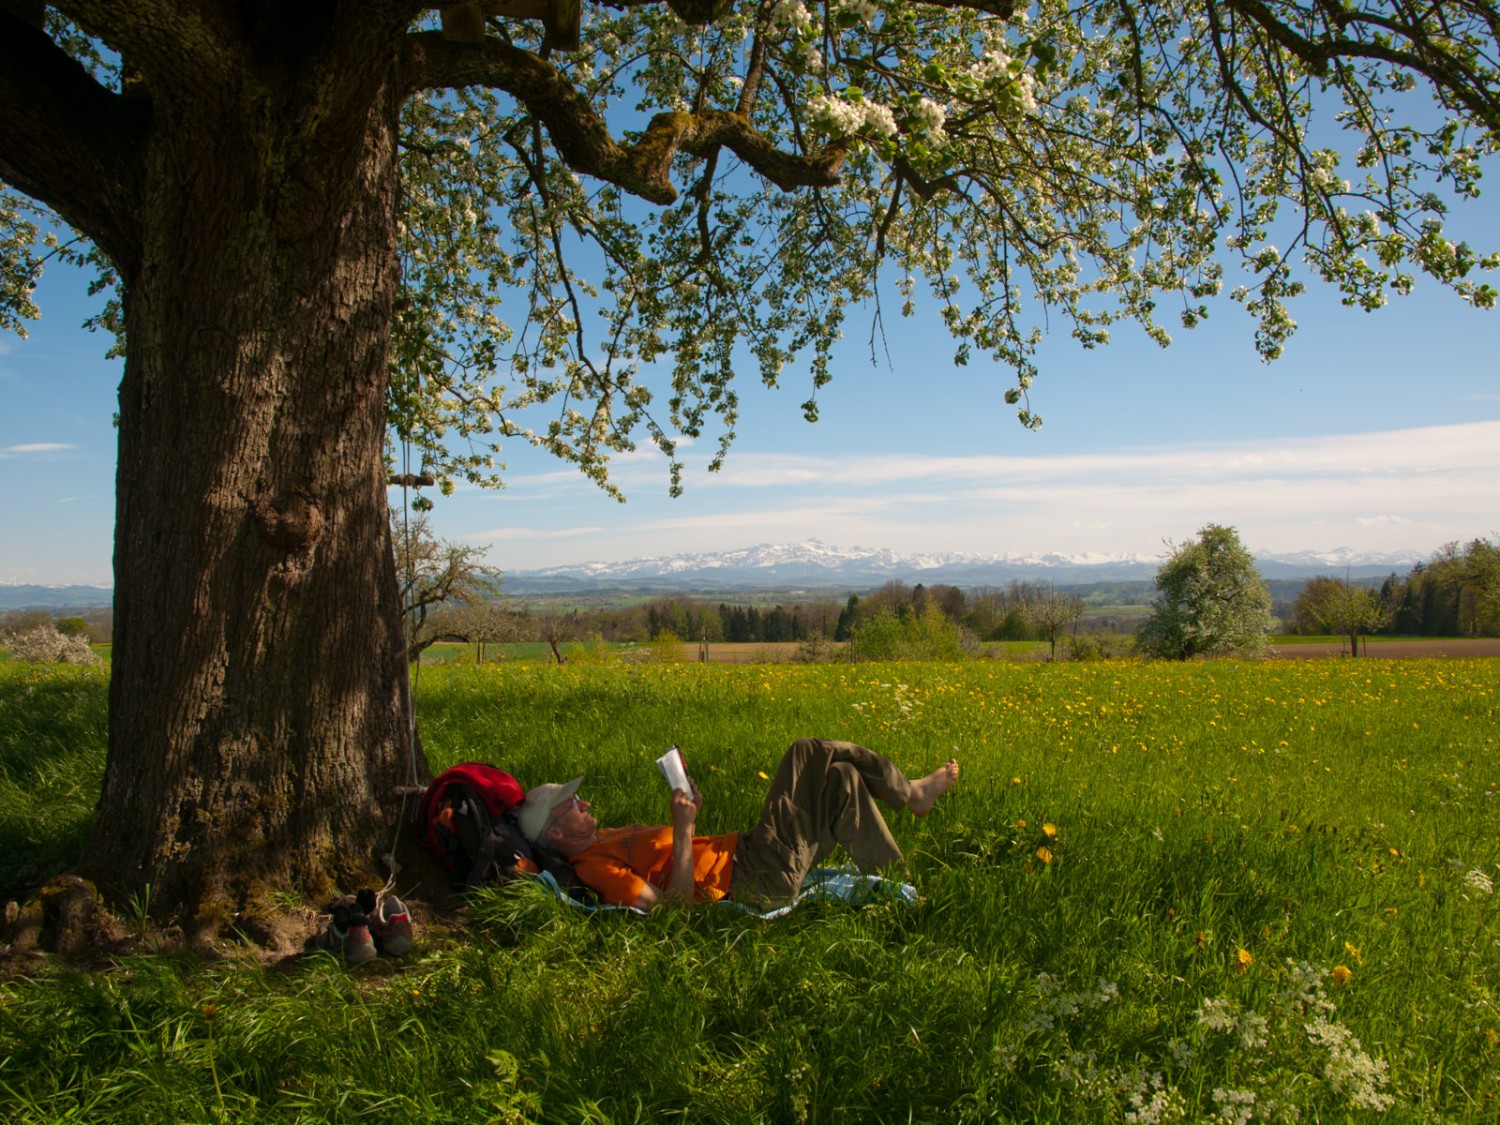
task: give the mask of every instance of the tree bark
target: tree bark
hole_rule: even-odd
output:
[[[383,445],[389,328],[396,285],[397,129],[402,89],[398,36],[370,48],[360,67],[330,66],[326,78],[292,58],[260,60],[208,87],[152,91],[151,120],[144,142],[140,265],[125,277],[128,356],[120,389],[114,646],[108,762],[97,822],[81,870],[115,897],[150,889],[197,939],[237,927],[254,934],[256,917],[274,912],[271,892],[292,886],[314,897],[374,880],[395,826],[394,788],[428,772],[410,734],[405,651],[386,503]]]

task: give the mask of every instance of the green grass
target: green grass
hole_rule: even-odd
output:
[[[47,967],[0,985],[0,1100],[15,1121],[1031,1121],[1216,1120],[1253,1094],[1253,1119],[1442,1121],[1492,1122],[1500,1089],[1500,916],[1486,884],[1500,875],[1499,661],[1349,662],[888,665],[884,666],[428,667],[417,686],[421,728],[434,768],[468,757],[498,761],[530,783],[587,772],[586,794],[606,821],[662,820],[665,798],[650,758],[673,740],[683,747],[708,801],[699,826],[711,832],[750,823],[780,750],[805,733],[862,741],[923,772],[958,747],[965,775],[930,818],[893,818],[923,896],[919,905],[807,906],[772,924],[709,907],[639,918],[570,912],[527,885],[476,895],[461,939],[350,973],[320,954],[288,970],[146,958],[94,975]],[[17,848],[36,873],[72,855],[101,763],[104,681],[97,673],[0,667],[0,784],[20,812],[3,825],[4,863]]]

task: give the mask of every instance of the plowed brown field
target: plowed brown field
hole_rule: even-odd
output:
[[[1446,657],[1485,657],[1500,656],[1500,638],[1457,638],[1401,641],[1380,641],[1361,645],[1361,655],[1379,658]],[[1291,659],[1348,656],[1348,643],[1274,645],[1268,650],[1273,657]]]

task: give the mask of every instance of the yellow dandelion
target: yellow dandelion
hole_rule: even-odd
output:
[[[1042,833],[1049,839],[1056,839],[1058,832],[1056,825],[1046,821],[1042,826]]]
[[[1021,778],[1017,777],[1013,777],[1009,783],[1012,786],[1018,786],[1023,783]]]
[[[1053,857],[1053,853],[1047,847],[1043,846],[1037,849],[1036,853],[1036,858],[1044,864],[1051,864]]]
[[[1487,1029],[1485,1033],[1485,1038],[1488,1044],[1493,1047],[1500,1043],[1500,1034],[1493,1029]]]
[[[1237,972],[1243,973],[1254,963],[1254,959],[1251,953],[1247,950],[1243,948],[1238,948],[1235,956],[1236,968]]]
[[[1019,830],[1024,830],[1027,826],[1027,822],[1023,819],[1018,819],[1016,822],[1016,828]]]
[[[1362,955],[1360,950],[1351,943],[1345,941],[1344,947],[1349,956],[1358,964],[1362,964]]]
[[[1334,967],[1331,973],[1332,982],[1337,986],[1342,986],[1348,983],[1352,979],[1353,973],[1347,966],[1340,964]]]
[[[757,771],[757,775],[760,779],[765,780],[769,780],[769,775],[763,771]]]

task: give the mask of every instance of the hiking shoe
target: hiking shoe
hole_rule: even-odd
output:
[[[339,903],[332,908],[332,918],[318,940],[319,947],[341,955],[347,964],[353,965],[362,963],[376,957],[376,950],[365,913],[356,906]]]
[[[413,927],[408,910],[397,896],[388,896],[377,903],[374,892],[367,889],[360,892],[358,902],[365,910],[370,931],[377,947],[382,954],[389,956],[400,956],[410,951],[414,943]]]

